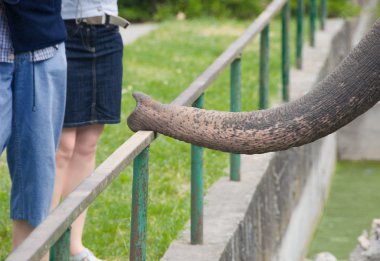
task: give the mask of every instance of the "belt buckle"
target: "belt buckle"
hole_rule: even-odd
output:
[[[107,24],[111,24],[122,27],[123,28],[127,28],[130,24],[131,23],[127,20],[119,16],[115,16],[107,14],[105,14],[105,23]]]

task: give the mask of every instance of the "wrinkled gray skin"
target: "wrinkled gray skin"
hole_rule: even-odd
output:
[[[226,112],[212,111],[181,106],[167,105],[160,104],[142,93],[133,93],[137,103],[137,107],[128,119],[128,125],[133,131],[150,130],[187,142],[212,149],[235,153],[254,154],[282,150],[312,142],[337,130],[368,110],[380,100],[380,18],[370,31],[360,43],[344,60],[337,69],[316,86],[313,90],[299,99],[273,109],[251,112]]]

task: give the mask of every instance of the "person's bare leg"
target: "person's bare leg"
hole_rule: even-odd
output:
[[[87,177],[92,173],[95,167],[96,146],[104,126],[98,124],[77,128],[76,132],[75,147],[71,158],[65,172],[65,181],[62,192],[62,196],[65,197],[72,191]],[[84,247],[82,243],[82,236],[87,210],[82,213],[72,225],[71,234],[71,255],[75,255],[83,251]]]
[[[26,238],[33,230],[33,228],[27,221],[23,220],[13,220],[12,225],[12,250],[15,250]]]
[[[59,146],[56,155],[56,175],[54,188],[54,192],[51,207],[53,210],[59,203],[62,197],[63,189],[67,179],[67,170],[74,151],[76,138],[76,134],[77,128],[63,128],[62,133],[60,139]]]
[[[13,251],[30,235],[34,228],[26,221],[24,220],[13,220],[12,225],[12,251]],[[47,254],[40,260],[43,261],[48,261],[49,259],[49,255]]]

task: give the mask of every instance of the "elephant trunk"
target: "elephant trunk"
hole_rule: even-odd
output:
[[[155,131],[180,140],[204,147],[233,153],[254,154],[287,149],[291,147],[304,145],[323,137],[337,130],[368,110],[380,100],[380,20],[378,20],[372,29],[360,43],[344,60],[338,68],[306,95],[296,100],[276,108],[252,112],[226,112],[212,111],[181,106],[160,104],[142,93],[133,93],[137,103],[137,107],[128,119],[128,125],[133,131],[144,130]]]

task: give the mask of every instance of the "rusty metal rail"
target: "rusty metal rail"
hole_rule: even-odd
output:
[[[113,181],[127,165],[134,161],[134,168],[131,240],[130,260],[146,260],[146,231],[149,163],[149,145],[155,140],[156,136],[153,132],[141,131],[132,136],[113,153],[75,190],[53,211],[41,225],[34,230],[31,235],[5,260],[9,261],[32,260],[39,260],[50,250],[50,260],[68,260],[69,254],[68,243],[71,224]],[[263,93],[262,108],[267,107],[267,97],[269,74],[269,23],[276,14],[282,11],[282,69],[283,97],[284,101],[288,101],[289,69],[289,25],[290,13],[289,0],[274,0],[235,42],[230,45],[190,86],[175,99],[171,104],[201,107],[203,102],[203,93],[222,71],[231,65],[231,111],[240,111],[241,54],[257,35],[261,34],[261,52],[263,56],[261,62],[261,89]],[[191,243],[196,244],[202,243],[203,233],[203,188],[202,148],[194,146],[192,150],[192,178]],[[300,32],[297,36],[297,64],[302,65],[303,23],[303,0],[298,0],[298,16],[297,25]],[[231,180],[240,181],[240,155],[231,155]],[[326,0],[321,0],[321,27],[325,27],[326,7]],[[312,17],[311,27],[315,28],[315,17]],[[315,16],[317,10],[311,10],[310,13]],[[313,0],[312,8],[316,8],[315,0]]]

